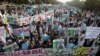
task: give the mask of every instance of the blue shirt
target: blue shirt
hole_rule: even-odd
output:
[[[30,45],[26,42],[24,43],[22,43],[22,50],[27,50],[29,46]]]
[[[50,36],[46,35],[48,34],[43,34],[42,37],[43,41],[48,41]]]
[[[75,45],[76,44],[70,43],[65,47],[73,49],[75,46]]]

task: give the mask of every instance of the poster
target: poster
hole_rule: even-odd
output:
[[[64,48],[64,39],[56,39],[54,40],[53,41],[53,48]]]
[[[93,38],[93,39],[97,38],[100,33],[100,27],[87,27],[86,35],[85,38],[88,39]]]
[[[71,37],[75,36],[75,34],[78,30],[78,28],[68,28],[67,33],[68,36]]]
[[[16,19],[12,16],[7,16],[7,17],[9,24],[14,24],[14,21]]]
[[[67,15],[69,14],[62,14],[61,22],[65,22],[66,18],[67,20],[69,16]]]

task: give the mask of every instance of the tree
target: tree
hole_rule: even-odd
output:
[[[48,3],[54,4],[58,2],[55,0],[48,0]]]
[[[56,0],[0,0],[1,1],[8,1],[6,2],[11,3],[22,4],[26,4],[30,3],[30,1],[32,1],[32,3],[36,4],[40,4],[44,3],[49,4],[49,3],[53,4],[58,2]]]
[[[100,10],[100,0],[87,0],[85,4],[85,8],[89,10]]]
[[[69,2],[65,3],[71,6],[77,7],[83,9],[84,5],[84,2],[82,2],[79,0],[75,0],[71,2]]]
[[[4,0],[9,3],[21,4],[28,4],[30,2],[27,0]]]
[[[54,0],[35,0],[36,2],[34,3],[39,4],[43,3],[50,4],[50,3],[53,4],[57,2],[58,1]]]
[[[41,4],[42,2],[42,0],[35,0],[35,4]]]

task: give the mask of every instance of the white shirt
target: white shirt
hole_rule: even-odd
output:
[[[6,42],[6,34],[5,27],[3,26],[1,27],[0,28],[0,40],[4,42],[5,44]]]
[[[85,41],[83,40],[78,42],[78,46],[83,46],[83,45]]]

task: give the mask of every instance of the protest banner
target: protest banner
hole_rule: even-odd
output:
[[[91,49],[93,48],[89,47],[82,47],[74,49],[73,55],[79,56],[80,55],[85,55],[88,54],[86,55],[90,54],[91,51],[92,53]]]
[[[44,13],[43,13],[33,16],[33,20],[35,21],[39,21],[47,19],[45,18],[48,17],[52,17],[53,15],[53,10],[49,11],[48,11]]]
[[[17,28],[13,29],[13,34],[16,36],[20,36],[23,31],[24,36],[30,36],[29,30],[29,26],[26,27],[21,28]]]
[[[46,53],[46,56],[53,56],[54,51],[53,48],[46,48],[44,49]]]
[[[31,17],[22,17],[24,18],[20,18],[21,22],[21,24],[26,24],[24,25],[30,24]]]
[[[69,54],[72,54],[72,49],[65,48],[63,49],[53,49],[53,56],[69,56]]]
[[[78,30],[78,28],[68,28],[67,33],[67,34],[69,37],[73,37]]]
[[[48,16],[52,17],[54,12],[53,11],[52,9],[51,11],[45,12],[45,15]]]
[[[47,56],[47,52],[43,49],[33,49],[31,50],[24,50],[18,51],[6,52],[0,52],[0,56]]]
[[[35,15],[34,17],[33,15],[33,21],[40,21],[38,18],[39,15]]]
[[[53,55],[56,56],[56,55],[59,56],[86,56],[91,54],[93,50],[92,49],[91,47],[78,47],[80,48],[71,49],[67,48],[61,49],[53,49]]]
[[[85,37],[86,39],[90,39],[93,38],[93,39],[97,38],[100,33],[100,27],[87,27],[86,36]]]
[[[45,20],[45,14],[38,14],[40,15],[36,15],[33,17],[34,21],[41,21]]]
[[[40,13],[39,18],[41,18],[41,20],[45,20],[46,18],[45,19],[45,14],[41,14]]]
[[[0,56],[57,56],[55,55],[62,56],[69,56],[67,55],[74,56],[84,56],[91,55],[93,50],[96,50],[94,48],[90,47],[78,47],[80,48],[71,49],[67,48],[59,49],[55,49],[49,48],[43,49],[39,49],[25,50],[18,51],[4,52],[0,52]]]

